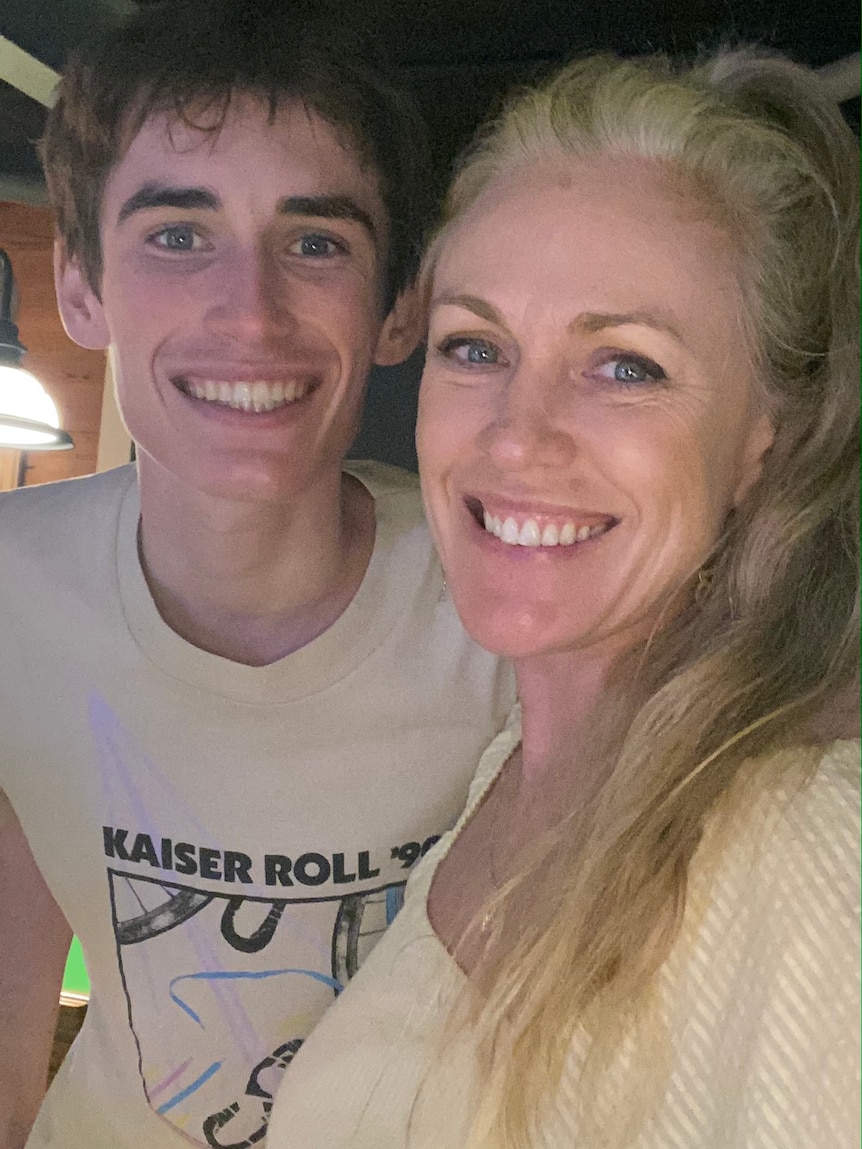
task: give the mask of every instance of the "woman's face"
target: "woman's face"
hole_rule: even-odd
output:
[[[755,481],[772,437],[771,423],[758,402],[743,332],[734,245],[697,202],[655,164],[621,158],[562,161],[515,173],[492,183],[450,232],[442,247],[433,280],[427,360],[420,399],[418,446],[427,511],[457,607],[468,629],[485,647],[512,657],[591,649],[613,655],[647,635],[709,554],[729,513]]]

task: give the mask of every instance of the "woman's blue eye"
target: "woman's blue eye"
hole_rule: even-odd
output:
[[[606,360],[599,369],[599,374],[625,386],[636,386],[649,384],[665,380],[667,375],[660,365],[645,357],[637,355],[616,355]]]
[[[489,341],[481,339],[453,338],[446,339],[440,344],[438,350],[443,356],[461,364],[473,366],[494,366],[504,364],[504,359],[499,348]]]

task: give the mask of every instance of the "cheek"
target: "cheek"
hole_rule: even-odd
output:
[[[416,444],[420,475],[425,496],[429,503],[437,505],[444,499],[449,479],[456,468],[462,468],[471,456],[469,442],[464,440],[447,421],[440,421],[424,416],[417,420]]]
[[[416,436],[417,448],[421,459],[424,454],[430,462],[433,458],[445,456],[465,462],[480,449],[482,433],[492,420],[489,409],[487,390],[481,387],[456,387],[436,377],[433,367],[425,366],[419,396]]]
[[[431,481],[438,467],[438,456],[444,440],[443,432],[445,427],[447,414],[446,405],[440,403],[437,389],[429,382],[427,372],[423,376],[420,388],[418,405],[416,429],[416,449],[423,481]]]

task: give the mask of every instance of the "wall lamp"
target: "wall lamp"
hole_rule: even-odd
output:
[[[20,361],[26,350],[19,341],[18,330],[13,318],[17,302],[17,293],[11,262],[6,252],[0,249],[0,447],[27,452],[72,448],[73,442],[71,436],[59,427],[59,419],[56,406],[37,378],[20,366]]]

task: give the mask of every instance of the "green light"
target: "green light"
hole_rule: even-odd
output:
[[[79,940],[74,936],[66,964],[62,987],[63,996],[70,1000],[89,999],[90,989],[90,984]]]

